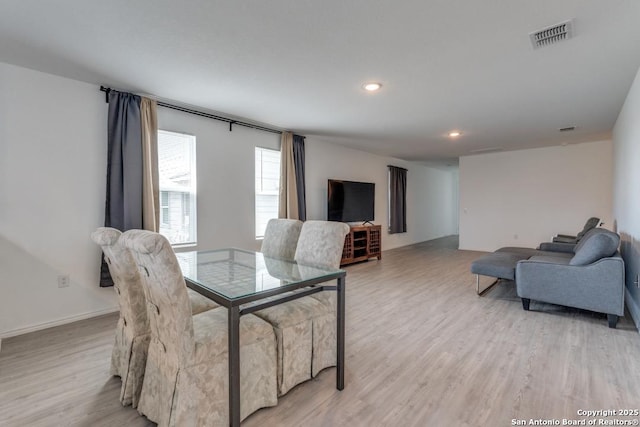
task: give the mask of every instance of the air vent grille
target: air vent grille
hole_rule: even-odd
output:
[[[497,146],[493,147],[481,148],[478,149],[470,150],[469,153],[474,153],[474,154],[491,152],[502,151],[503,149],[503,147]]]
[[[576,128],[576,126],[571,126],[567,127],[561,128],[558,130],[561,132],[565,132],[574,131]]]
[[[573,34],[573,20],[569,20],[564,22],[548,27],[532,33],[530,33],[530,40],[534,49],[541,48],[572,38]]]

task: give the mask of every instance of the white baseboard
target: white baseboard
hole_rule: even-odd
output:
[[[12,330],[6,331],[0,333],[0,351],[1,349],[1,343],[2,339],[8,338],[57,326],[59,326],[107,314],[108,314],[120,311],[118,306],[97,311],[84,313],[52,321],[42,323]]]
[[[628,289],[625,288],[625,297],[626,303],[628,310],[631,315],[633,321],[634,321],[635,325],[640,333],[640,307],[632,297]]]

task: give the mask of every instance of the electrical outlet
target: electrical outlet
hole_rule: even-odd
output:
[[[65,288],[70,286],[70,279],[69,275],[59,275],[58,278],[58,288]]]

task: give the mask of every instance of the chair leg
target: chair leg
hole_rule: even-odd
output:
[[[615,329],[617,324],[618,318],[618,316],[614,314],[607,314],[609,328]]]
[[[526,298],[522,298],[522,304],[523,308],[525,311],[529,311],[530,305],[530,299]]]

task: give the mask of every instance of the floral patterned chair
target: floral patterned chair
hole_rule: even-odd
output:
[[[137,410],[161,426],[221,426],[229,424],[228,403],[228,318],[226,309],[221,307],[192,316],[188,294],[178,262],[168,241],[160,234],[141,230],[131,230],[124,233],[121,238],[123,245],[130,249],[140,271],[141,282],[146,292],[151,334],[144,381]],[[240,360],[241,420],[262,407],[277,405],[276,346],[274,332],[270,325],[257,317],[251,314],[240,317]]]
[[[124,247],[118,242],[122,233],[117,229],[105,227],[100,227],[90,236],[102,249],[114,283],[114,289],[117,295],[120,312],[111,360],[111,374],[118,376],[122,379],[120,400],[123,405],[137,406],[142,386],[150,334],[144,291],[140,282],[137,266],[129,250]],[[188,290],[192,312],[196,314],[219,306],[216,303],[193,291]]]
[[[279,394],[283,395],[296,385],[310,379],[323,369],[336,364],[336,297],[319,297],[315,295],[304,297],[255,312],[256,315],[269,322],[273,327],[276,334],[278,346],[278,380]],[[300,260],[307,261],[310,256],[314,262],[306,263],[322,267],[335,264],[334,258],[339,265],[345,236],[349,229],[345,224],[325,221],[308,221],[303,224],[293,220],[272,220],[269,224],[271,231],[275,231],[274,225],[278,223],[278,232],[266,232],[263,247],[269,248],[271,254],[275,253],[286,259],[297,257],[300,250]],[[302,249],[298,238],[292,256],[287,258],[281,254],[287,253],[291,255],[292,241],[290,237],[296,233],[290,230],[295,227],[300,236],[305,235]],[[319,241],[317,247],[309,242],[315,238],[326,239],[325,243]],[[335,249],[336,244],[341,238],[340,249]],[[316,259],[309,255],[309,251],[315,253]],[[298,265],[302,273],[305,266]],[[329,252],[333,250],[337,251],[337,255]],[[332,301],[334,306],[328,306]]]
[[[349,227],[346,223],[327,221],[306,221],[302,227],[294,257],[302,272],[305,265],[315,267],[334,269],[339,269],[343,250],[345,237],[349,232]],[[335,291],[324,291],[310,296],[322,304],[324,308],[320,315],[314,317],[312,322],[313,334],[313,343],[312,376],[314,377],[323,369],[336,365],[337,355],[336,339],[337,321],[336,315],[337,299]]]
[[[298,384],[311,379],[312,343],[312,318],[326,314],[324,307],[315,300],[309,297],[304,297],[258,311],[254,314],[271,324],[277,337],[277,360],[278,392],[281,396]],[[265,262],[268,266],[271,258],[293,261],[299,235],[303,224],[300,220],[282,219],[273,219],[268,222],[261,250],[265,257]]]
[[[302,221],[291,219],[271,219],[267,224],[264,237],[262,244],[261,251],[266,257],[288,260],[293,260],[294,258],[298,240],[302,226]]]

